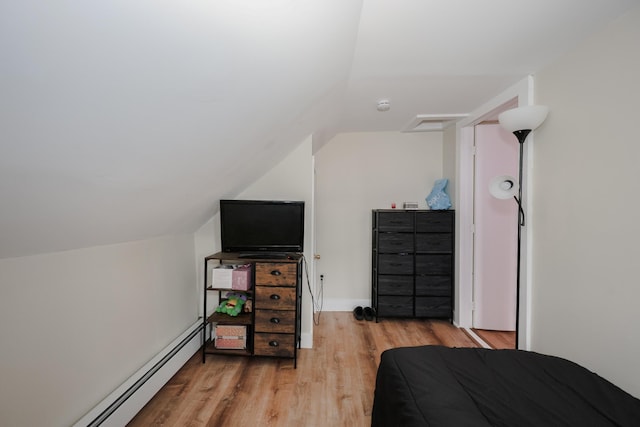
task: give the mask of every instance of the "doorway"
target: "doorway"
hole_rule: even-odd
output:
[[[473,329],[501,331],[516,331],[516,296],[518,207],[513,199],[501,200],[492,196],[489,191],[490,184],[495,177],[507,175],[514,177],[518,175],[518,163],[519,147],[513,136],[494,121],[489,122],[485,121],[474,126],[474,210],[473,273],[473,302],[472,325]]]
[[[533,77],[528,76],[475,110],[466,118],[456,123],[456,205],[457,215],[456,234],[457,238],[456,289],[456,310],[453,317],[457,325],[472,332],[474,325],[474,292],[475,244],[475,203],[474,199],[475,189],[475,127],[480,124],[497,123],[498,115],[505,110],[533,103]],[[530,278],[531,248],[532,242],[531,227],[524,227],[522,234],[520,277],[520,300],[518,316],[518,348],[526,350],[530,348],[530,306],[531,299]],[[529,159],[532,155],[532,144],[528,144],[525,148],[523,160],[523,204],[528,206],[528,195],[532,193],[528,188]],[[517,146],[517,140],[512,143]]]

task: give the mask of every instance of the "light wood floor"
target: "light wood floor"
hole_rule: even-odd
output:
[[[515,348],[515,332],[509,331],[498,331],[478,329],[472,329],[477,335],[494,349],[511,349]]]
[[[173,426],[245,426],[312,427],[370,426],[376,374],[381,352],[392,347],[432,344],[460,347],[478,347],[476,343],[463,332],[445,321],[433,320],[381,319],[379,323],[355,320],[351,312],[326,312],[321,315],[319,325],[314,327],[314,349],[299,349],[297,369],[293,369],[293,361],[289,359],[256,358],[208,355],[204,365],[201,361],[201,353],[197,353],[161,390],[130,423],[131,427],[156,425]]]

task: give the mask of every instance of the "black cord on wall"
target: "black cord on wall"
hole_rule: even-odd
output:
[[[308,269],[308,265],[306,259],[303,254],[303,260],[305,268],[305,272],[308,289],[311,297],[313,309],[313,321],[315,325],[319,325],[320,321],[320,317],[322,312],[323,306],[323,300],[324,276],[320,274],[320,284],[317,295],[314,294],[311,288],[310,279]]]

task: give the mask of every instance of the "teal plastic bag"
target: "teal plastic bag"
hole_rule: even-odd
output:
[[[445,191],[448,183],[448,179],[444,178],[436,181],[430,194],[426,197],[426,201],[429,207],[434,210],[447,210],[452,206],[449,197]]]

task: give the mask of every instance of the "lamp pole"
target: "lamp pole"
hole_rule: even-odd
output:
[[[522,203],[523,167],[524,142],[530,132],[540,126],[547,116],[549,109],[545,106],[528,105],[507,110],[499,114],[498,119],[501,126],[515,135],[520,145],[519,172],[519,180],[518,197],[514,197],[518,205],[519,211],[518,215],[517,260],[516,297],[516,338],[515,349],[519,348],[520,298],[521,266],[521,248],[522,228],[525,224],[525,214]]]
[[[515,344],[515,348],[519,349],[519,324],[520,288],[521,262],[521,244],[522,228],[525,224],[525,219],[524,210],[522,204],[523,169],[523,159],[524,143],[528,134],[532,131],[529,129],[519,130],[512,132],[518,140],[520,148],[519,155],[519,177],[518,196],[516,199],[518,206],[518,221],[517,244],[517,256],[516,289],[516,323],[515,327],[516,331]]]

